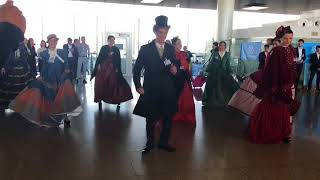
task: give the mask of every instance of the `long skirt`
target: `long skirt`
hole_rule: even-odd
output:
[[[239,90],[233,95],[228,104],[228,106],[245,114],[249,116],[251,116],[252,113],[257,104],[258,104],[262,101],[260,99],[256,98],[256,97],[253,93],[257,87],[257,84],[250,78],[252,77],[249,77],[245,79],[245,80],[241,85]]]
[[[237,82],[234,80],[232,76],[226,73],[222,73],[220,74],[219,74],[215,77],[208,77],[207,80],[203,96],[203,105],[210,108],[211,107],[223,107],[227,106],[228,102],[229,102],[235,92],[240,88]]]
[[[30,70],[30,68],[27,62],[28,61],[24,61],[16,60],[18,61],[11,62],[10,65],[9,65],[5,67],[6,71],[6,75],[0,75],[0,109],[7,109],[9,104],[33,79],[33,76]]]
[[[249,140],[255,143],[262,144],[268,144],[281,143],[286,138],[290,137],[291,133],[292,125],[292,117],[290,112],[289,105],[279,101],[274,100],[272,97],[265,97],[255,108],[252,113],[250,120],[249,127]],[[294,90],[295,92],[294,85],[287,93],[294,98]]]
[[[76,94],[73,86],[70,80],[66,80],[55,90],[48,88],[48,83],[41,80],[35,80],[27,87],[10,103],[9,108],[13,110],[21,115],[25,118],[33,123],[37,124],[41,126],[47,126],[52,127],[60,125],[68,113],[71,113],[81,105],[80,101]]]
[[[253,93],[256,89],[258,84],[261,80],[262,74],[262,70],[258,70],[245,79],[245,80],[241,85],[239,90],[233,95],[228,104],[228,106],[245,114],[249,116],[251,116],[252,113],[254,109],[261,101],[260,99],[256,98],[256,97]]]
[[[101,69],[97,71],[97,74],[95,80],[95,93],[94,102],[99,102],[103,101],[110,104],[119,104],[123,102],[125,102],[132,99],[133,97],[130,86],[129,85],[122,75],[119,74],[119,72],[116,72],[112,62],[107,61],[101,64]]]
[[[180,94],[178,104],[178,111],[173,119],[174,122],[184,122],[194,124],[196,123],[195,108],[195,104],[194,102],[192,89],[191,82],[186,81],[184,86]]]

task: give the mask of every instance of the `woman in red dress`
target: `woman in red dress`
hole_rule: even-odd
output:
[[[187,54],[183,51],[181,51],[182,45],[181,40],[177,37],[176,37],[171,40],[174,47],[175,47],[177,60],[180,61],[181,66],[180,67],[181,72],[177,81],[178,86],[177,91],[179,99],[178,104],[178,111],[175,116],[173,120],[173,121],[178,122],[185,122],[189,123],[196,124],[195,109],[195,105],[194,101],[193,96],[191,81],[191,72],[189,68],[189,63]]]
[[[130,100],[133,98],[130,86],[129,85],[123,76],[121,70],[121,61],[120,52],[118,48],[114,46],[115,42],[115,36],[108,36],[108,45],[103,46],[100,51],[95,66],[95,68],[92,74],[91,79],[95,77],[95,86],[94,90],[95,94],[94,98],[94,102],[99,103],[99,109],[103,108],[102,107],[102,100],[106,103],[113,104],[117,104],[120,109],[120,103]]]
[[[254,92],[254,96],[262,100],[255,108],[250,119],[249,128],[249,140],[255,143],[268,144],[286,142],[286,143],[290,142],[291,128],[290,116],[293,116],[297,111],[299,109],[300,103],[293,98],[293,93],[295,78],[296,78],[294,58],[296,57],[294,49],[291,44],[292,43],[293,33],[290,27],[285,27],[281,26],[276,33],[276,37],[281,39],[281,46],[273,48],[270,54],[269,60],[264,69],[261,79],[261,83],[258,84],[257,88]]]

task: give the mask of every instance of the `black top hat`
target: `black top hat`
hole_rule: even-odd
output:
[[[156,24],[155,26],[160,27],[171,27],[167,24],[168,20],[168,17],[163,15],[162,15],[160,16],[159,16],[155,18]]]

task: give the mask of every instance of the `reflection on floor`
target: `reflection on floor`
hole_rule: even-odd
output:
[[[175,124],[171,141],[177,148],[177,152],[169,153],[157,150],[143,158],[140,152],[145,142],[145,123],[144,119],[131,114],[132,110],[137,99],[136,92],[134,100],[121,105],[121,109],[117,113],[116,106],[103,104],[103,110],[99,112],[97,104],[93,103],[93,84],[89,83],[85,88],[79,84],[77,91],[83,103],[84,111],[78,118],[72,119],[72,125],[70,129],[61,128],[48,131],[40,129],[13,113],[7,112],[5,117],[0,119],[0,180],[150,180],[237,180],[241,179],[256,180],[271,180],[275,179],[288,180],[320,180],[320,153],[319,96],[308,93],[301,95],[302,107],[294,120],[294,139],[291,144],[265,145],[252,144],[246,141],[244,135],[248,120],[240,114],[231,110],[225,109],[202,110],[200,101],[201,90],[196,91],[196,100],[197,124],[195,128],[185,124]]]

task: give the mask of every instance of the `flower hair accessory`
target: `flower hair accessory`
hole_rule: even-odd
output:
[[[290,26],[283,27],[285,26],[281,26],[277,29],[276,34],[276,38],[280,39],[281,38],[287,33],[289,32],[293,32],[292,31]]]

